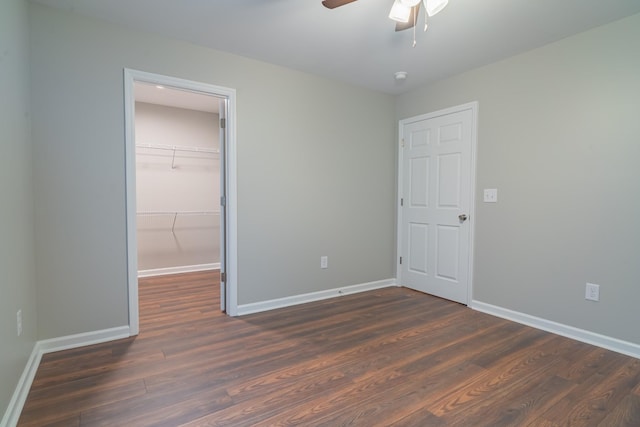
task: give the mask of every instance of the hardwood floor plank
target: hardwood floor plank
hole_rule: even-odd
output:
[[[557,343],[556,337],[545,335],[539,339],[534,351],[529,347],[514,347],[513,352],[503,358],[500,364],[496,364],[490,369],[485,370],[483,374],[472,382],[465,384],[456,385],[455,389],[443,395],[429,407],[430,411],[436,415],[442,417],[446,415],[446,419],[455,419],[452,415],[464,412],[464,416],[468,417],[478,409],[474,406],[491,403],[493,399],[502,399],[511,392],[513,388],[521,387],[530,381],[539,377],[545,372],[549,371],[552,376],[557,370],[556,365],[566,366],[566,362],[554,356],[552,352]],[[488,394],[492,396],[491,401],[484,398]]]
[[[610,412],[607,415],[598,425],[598,427],[608,427],[612,426],[621,427],[636,427],[640,426],[640,396],[633,394],[624,397],[622,401]]]
[[[420,409],[411,413],[405,417],[401,419],[394,421],[393,424],[394,427],[423,427],[427,426],[432,427],[441,427],[447,425],[445,421],[437,417],[430,412],[426,408],[422,407]]]
[[[402,420],[406,424],[416,417],[415,413],[424,415],[435,425],[439,425],[445,421],[426,410],[425,403],[453,383],[466,381],[482,373],[485,369],[464,361],[461,365],[450,366],[446,369],[436,373],[426,369],[420,373],[405,377],[404,381],[400,381],[376,392],[371,391],[367,397],[358,402],[354,402],[346,410],[338,411],[329,410],[321,420],[321,425],[355,425],[366,424],[368,420],[374,420],[381,425],[395,425]],[[420,383],[420,388],[415,387],[415,383]]]
[[[226,393],[216,390],[212,391],[206,388],[193,389],[188,393],[176,393],[150,394],[137,398],[122,400],[116,405],[104,405],[81,412],[80,422],[82,426],[175,426],[203,415],[216,412],[231,405],[232,401]]]
[[[464,336],[457,345],[441,348],[432,345],[431,351],[426,354],[420,352],[408,355],[408,359],[403,359],[404,365],[391,364],[381,369],[366,372],[361,376],[355,379],[354,385],[331,393],[309,410],[303,413],[297,408],[281,412],[276,418],[268,420],[274,424],[305,424],[323,421],[324,417],[332,416],[333,412],[351,411],[355,408],[365,404],[366,400],[379,393],[385,393],[390,389],[407,381],[414,381],[413,375],[425,371],[426,366],[430,367],[428,373],[433,374],[438,373],[440,369],[445,370],[455,363],[464,360],[465,349],[476,349],[494,345],[494,341],[482,339],[480,335]],[[486,335],[496,338],[501,335],[503,339],[508,339],[514,328],[521,328],[521,326],[505,322],[497,322],[493,331]],[[450,341],[455,340],[450,331],[447,335]],[[457,352],[452,352],[450,347],[457,347]]]
[[[558,375],[575,383],[581,383],[588,379],[602,370],[608,371],[608,365],[613,365],[619,362],[617,358],[611,357],[611,353],[606,349],[588,346],[584,352],[575,352],[567,357],[573,357],[567,370]]]
[[[285,368],[269,372],[265,375],[259,375],[237,386],[231,386],[228,390],[231,396],[235,398],[249,398],[254,395],[271,391],[284,383],[298,381],[298,376],[321,372],[335,368],[340,369],[347,375],[353,378],[358,378],[372,371],[378,371],[387,367],[395,360],[405,362],[410,358],[415,359],[424,356],[424,353],[410,350],[416,350],[415,339],[421,335],[432,342],[437,342],[438,337],[443,341],[447,340],[456,326],[449,323],[440,322],[440,328],[429,331],[425,328],[415,328],[399,332],[393,340],[386,336],[380,337],[339,352],[332,353],[330,358],[324,357],[318,352],[323,350],[313,350],[318,356],[314,363],[303,361]]]
[[[79,413],[68,417],[58,417],[54,420],[53,418],[36,420],[32,421],[34,423],[32,424],[25,423],[20,425],[32,425],[42,427],[42,426],[51,427],[80,427],[80,417]]]
[[[107,382],[102,384],[85,380],[64,383],[59,386],[47,388],[46,393],[34,393],[31,397],[46,403],[34,404],[31,411],[21,417],[21,422],[25,425],[40,425],[61,419],[75,419],[82,411],[91,409],[96,407],[96,402],[93,396],[100,395],[100,405],[107,405],[141,396],[146,393],[144,381],[140,380],[127,382],[114,385]],[[49,410],[49,406],[55,406],[55,413]]]
[[[219,311],[219,274],[211,271],[140,279],[140,336],[46,355],[42,358],[18,426],[169,426],[173,427],[310,425],[315,426],[363,425],[370,426],[585,426],[607,427],[640,425],[640,361],[622,355],[474,311],[461,305],[403,288],[386,288],[232,319]]]
[[[597,426],[620,402],[628,394],[630,390],[640,382],[640,360],[625,357],[621,355],[608,353],[608,356],[619,363],[607,365],[606,368],[595,374],[583,382],[544,414],[543,419],[554,421],[558,419],[564,419],[568,425],[583,426]]]
[[[578,386],[565,379],[554,375],[549,377],[545,376],[537,380],[527,382],[516,393],[512,392],[502,397],[500,405],[495,405],[492,411],[483,411],[481,418],[469,419],[470,423],[476,421],[476,426],[504,427],[510,426],[515,427],[526,425],[528,421],[532,419],[537,421],[543,413],[556,403],[557,399],[561,399]]]

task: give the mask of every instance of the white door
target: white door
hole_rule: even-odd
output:
[[[399,210],[399,263],[398,267],[400,284],[413,289],[465,304],[469,302],[471,255],[471,217],[473,205],[473,164],[474,160],[476,103],[401,121],[400,130],[402,140],[400,158],[400,188],[401,206]]]

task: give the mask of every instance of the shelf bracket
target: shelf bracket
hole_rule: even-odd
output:
[[[175,211],[172,225],[172,229],[171,230],[174,235],[175,235],[174,228],[175,230],[176,219],[177,221],[178,212],[176,212]]]
[[[176,150],[176,146],[173,146],[173,150],[172,163],[171,168],[174,169],[176,168],[175,163]]]

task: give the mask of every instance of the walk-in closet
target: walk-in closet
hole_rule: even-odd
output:
[[[211,97],[145,84],[137,84],[135,110],[137,237],[139,277],[219,268],[220,258],[220,184],[219,115],[217,111],[217,101],[192,103],[188,100],[198,96],[207,98]]]

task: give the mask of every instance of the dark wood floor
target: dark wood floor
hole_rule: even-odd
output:
[[[206,272],[140,280],[141,334],[136,338],[44,355],[20,420],[19,426],[260,426],[285,425],[331,426],[349,425],[367,426],[640,426],[640,360],[479,313],[460,305],[401,288],[392,288],[232,319],[218,313],[218,273]]]

